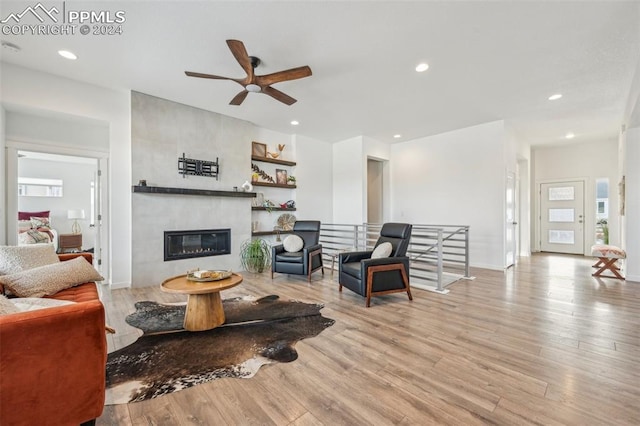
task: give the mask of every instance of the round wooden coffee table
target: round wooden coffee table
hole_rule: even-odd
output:
[[[188,298],[184,321],[184,328],[189,331],[200,331],[212,329],[226,322],[220,294],[220,291],[231,288],[241,283],[243,278],[240,274],[233,273],[231,277],[217,281],[205,282],[198,282],[187,280],[186,275],[182,275],[170,278],[164,281],[161,285],[161,290],[165,292],[174,293],[188,294]]]

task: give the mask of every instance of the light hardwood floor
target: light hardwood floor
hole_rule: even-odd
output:
[[[524,259],[506,272],[474,269],[475,281],[460,281],[450,286],[446,296],[413,288],[413,302],[401,293],[372,299],[372,307],[365,308],[363,298],[348,290],[338,293],[337,276],[314,274],[310,285],[304,277],[279,275],[272,281],[267,273],[257,277],[247,274],[242,285],[223,293],[223,297],[276,294],[282,298],[324,303],[323,315],[337,322],[316,337],[297,342],[298,359],[292,363],[266,365],[252,379],[222,379],[145,402],[106,407],[97,425],[404,425],[453,424],[625,425],[640,424],[640,283],[592,278],[592,259],[575,256],[537,255]],[[103,293],[108,323],[117,329],[117,335],[108,338],[110,351],[132,343],[139,333],[124,322],[124,316],[133,311],[133,303],[138,300],[185,301],[184,296],[162,293],[157,286],[140,289],[121,289]]]

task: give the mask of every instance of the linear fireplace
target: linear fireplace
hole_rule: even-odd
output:
[[[212,229],[208,230],[164,231],[164,261],[230,254],[231,240],[230,229]]]

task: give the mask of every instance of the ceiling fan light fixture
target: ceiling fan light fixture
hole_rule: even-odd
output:
[[[249,84],[245,86],[245,88],[246,90],[253,93],[258,93],[262,91],[261,87],[259,85],[253,84]]]

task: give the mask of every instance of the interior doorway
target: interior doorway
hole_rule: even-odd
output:
[[[584,254],[584,181],[561,181],[540,184],[540,251],[573,254]]]
[[[106,181],[107,159],[103,153],[83,152],[78,150],[60,149],[61,153],[55,153],[55,148],[47,147],[41,150],[34,144],[9,141],[6,152],[7,172],[7,212],[9,218],[19,218],[19,212],[48,212],[50,233],[55,240],[54,244],[59,251],[87,251],[93,253],[95,267],[105,278],[109,280],[108,249],[108,231],[104,225],[106,219],[102,209],[106,207]],[[7,240],[10,245],[30,244],[34,242],[23,239],[19,220],[7,220]],[[65,241],[74,247],[64,247]]]
[[[372,159],[367,159],[367,223],[380,224],[384,222],[383,194],[384,190],[384,180],[383,161]]]

